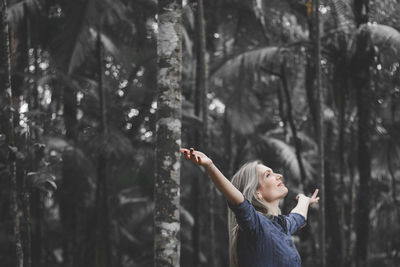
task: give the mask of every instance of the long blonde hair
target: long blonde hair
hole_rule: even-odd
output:
[[[261,213],[265,215],[269,215],[268,209],[264,201],[260,200],[256,197],[256,191],[258,188],[259,184],[257,168],[257,165],[262,163],[257,160],[245,164],[236,172],[232,178],[231,182],[244,196],[248,200],[249,200],[256,210]],[[228,213],[228,219],[229,241],[230,267],[238,267],[237,246],[237,236],[239,227],[233,213],[229,208]]]

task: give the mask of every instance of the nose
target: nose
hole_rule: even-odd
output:
[[[277,180],[283,179],[281,178],[284,177],[280,174],[276,174],[276,176]]]

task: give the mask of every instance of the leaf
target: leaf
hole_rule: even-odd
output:
[[[46,184],[47,182],[51,187],[53,191],[57,189],[57,186],[55,182],[50,180],[46,180]]]
[[[293,178],[300,182],[301,174],[300,169],[294,148],[287,144],[281,140],[273,137],[266,134],[258,138],[259,143],[263,144],[264,146],[258,146],[258,152],[262,154],[265,153],[269,154],[273,153],[273,156],[279,164],[288,169]],[[310,177],[311,174],[315,172],[310,163],[303,157],[303,162],[307,176]]]
[[[233,56],[229,58],[223,62],[218,66],[212,68],[211,77],[215,79],[216,78],[221,78],[232,79],[232,77],[237,77],[239,74],[240,68],[242,68],[248,73],[252,73],[263,67],[271,70],[275,70],[283,62],[284,56],[288,51],[287,48],[272,46],[256,49],[251,51],[247,51]]]
[[[18,25],[18,24],[22,22],[26,15],[26,10],[24,6],[29,10],[29,13],[35,15],[43,9],[43,0],[24,0],[13,4],[8,7],[7,11],[7,19],[12,26],[14,27]]]
[[[66,14],[67,20],[65,30],[55,38],[51,47],[54,52],[55,59],[66,74],[71,75],[77,67],[79,67],[85,60],[87,55],[90,55],[95,48],[96,35],[92,34],[91,29],[98,28],[99,24],[109,23],[112,24],[119,19],[126,19],[125,13],[128,9],[121,1],[101,0],[82,0],[84,1],[73,2],[69,5]],[[102,37],[102,41],[106,48],[113,51],[114,55],[120,50],[115,48],[109,38]]]
[[[12,153],[16,154],[18,152],[18,148],[14,146],[10,146],[10,144],[8,147]]]
[[[108,135],[98,135],[97,137],[93,138],[91,142],[90,141],[90,146],[94,152],[94,153],[98,154],[106,155],[110,159],[114,159],[116,160],[125,158],[129,156],[133,153],[131,141],[122,133],[115,129],[110,129]]]
[[[180,212],[182,219],[187,221],[189,225],[189,226],[193,227],[194,225],[194,218],[191,213],[187,210],[181,205],[180,206]]]
[[[340,29],[340,33],[341,32],[349,33],[354,26],[354,15],[352,11],[351,3],[349,1],[345,0],[333,0],[329,2],[332,10],[332,15],[336,23],[335,22],[335,29]]]
[[[57,189],[57,186],[55,182],[55,176],[50,173],[46,170],[43,171],[35,172],[30,172],[26,175],[31,178],[30,179],[31,182],[33,186],[45,192],[49,193]]]
[[[360,28],[360,31],[367,31],[370,33],[370,37],[373,44],[379,47],[386,59],[391,62],[400,60],[400,32],[390,26],[377,24],[367,24]]]

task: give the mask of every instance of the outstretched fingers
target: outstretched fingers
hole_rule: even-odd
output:
[[[318,203],[318,202],[320,198],[321,197],[317,197],[317,195],[319,191],[319,189],[316,189],[311,198],[309,199],[311,199],[311,203],[310,203],[311,205],[317,203]]]
[[[311,198],[315,199],[319,191],[319,189],[316,189],[313,194]]]
[[[187,148],[182,148],[181,147],[180,152],[184,155],[185,159],[190,160],[196,164],[200,164],[201,162],[200,157],[199,157],[194,149],[195,148],[185,149]]]

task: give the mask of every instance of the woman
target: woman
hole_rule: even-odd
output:
[[[231,211],[229,215],[230,262],[232,267],[296,267],[301,266],[301,259],[292,239],[291,235],[306,224],[308,207],[318,202],[318,188],[311,197],[307,197],[303,194],[297,195],[298,205],[286,216],[280,215],[279,201],[287,195],[288,191],[282,181],[282,175],[275,173],[268,167],[257,161],[246,163],[233,177],[231,182],[222,174],[205,154],[192,148],[189,150],[184,148],[180,150],[186,159],[204,167],[211,179],[218,189],[226,198]]]

